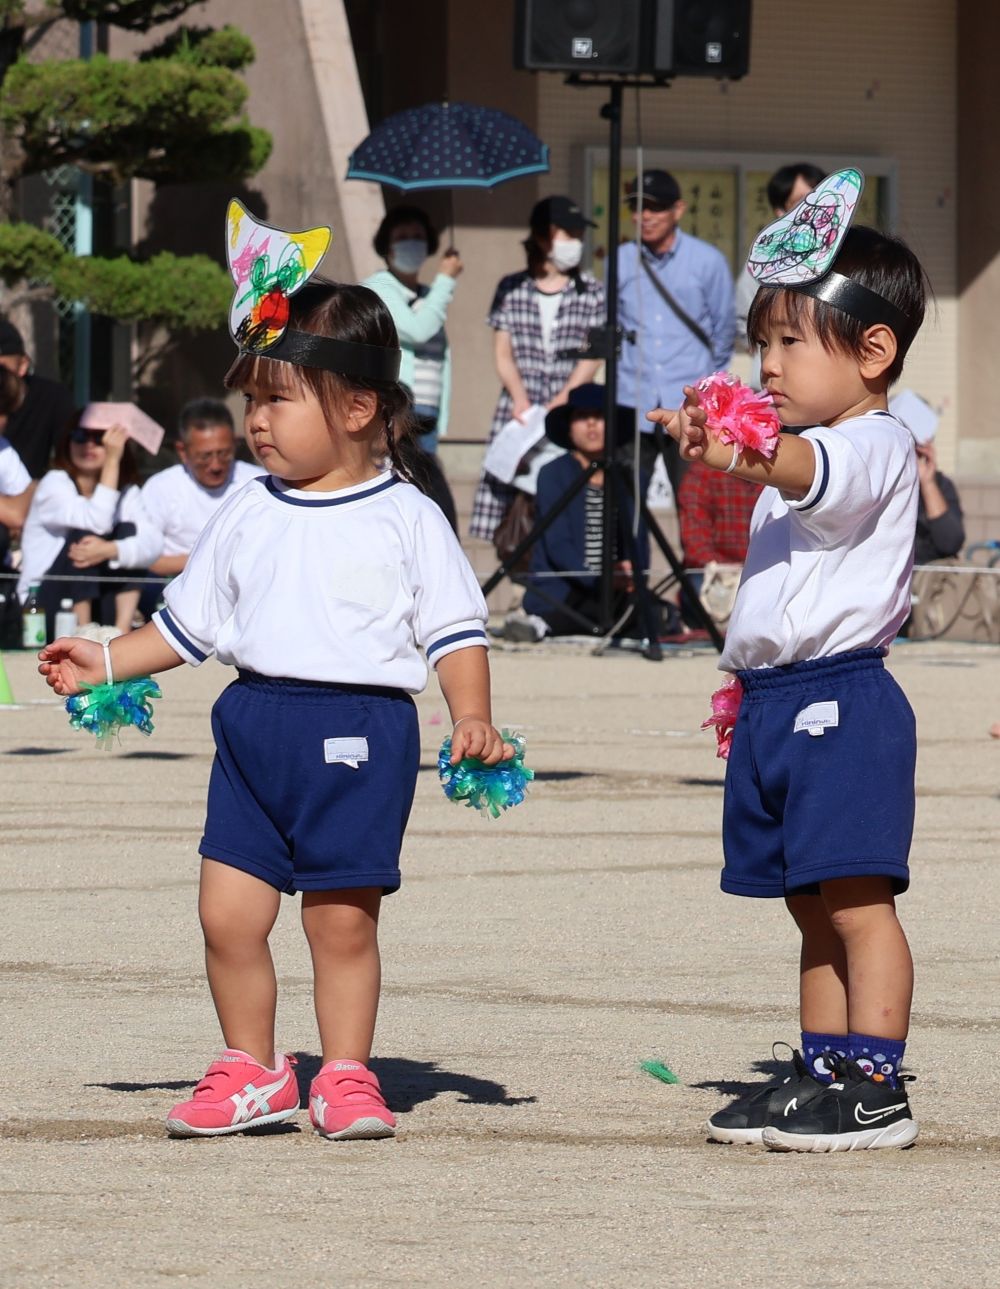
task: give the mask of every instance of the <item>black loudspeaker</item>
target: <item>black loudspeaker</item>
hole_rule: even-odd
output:
[[[747,74],[749,65],[751,0],[671,0],[670,4],[660,0],[655,6],[657,13],[654,55],[656,70],[668,71],[675,76],[702,75],[738,79]],[[666,61],[669,50],[670,62]]]
[[[514,67],[531,70],[633,73],[638,69],[642,53],[643,15],[647,0],[517,0]]]
[[[519,69],[570,72],[588,71],[637,75],[648,74],[668,76],[701,75],[738,79],[748,72],[749,61],[751,0],[516,0],[514,66]]]

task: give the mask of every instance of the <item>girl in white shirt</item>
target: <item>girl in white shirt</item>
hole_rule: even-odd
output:
[[[42,479],[34,495],[22,534],[22,565],[18,591],[23,600],[33,583],[41,583],[41,599],[49,619],[49,629],[61,599],[71,597],[78,624],[92,622],[95,602],[100,602],[101,612],[122,633],[130,631],[141,591],[134,583],[104,580],[101,575],[122,570],[144,571],[162,551],[162,538],[145,513],[138,484],[138,469],[123,426],[93,430],[78,425],[65,432],[57,445],[52,468]],[[93,578],[80,580],[89,571]]]
[[[227,1047],[188,1100],[173,1109],[166,1124],[173,1135],[216,1135],[293,1117],[299,1094],[288,1061],[275,1056],[276,979],[267,941],[283,892],[302,891],[302,919],[314,961],[315,1003],[325,1063],[311,1085],[310,1114],[315,1129],[330,1140],[393,1135],[394,1122],[368,1064],[379,997],[378,915],[381,898],[399,887],[398,857],[419,766],[419,735],[411,694],[423,688],[428,673],[421,651],[435,667],[454,721],[453,760],[472,755],[491,765],[512,753],[491,723],[485,604],[471,568],[439,509],[402,477],[398,442],[407,432],[407,398],[397,382],[399,353],[393,320],[377,295],[363,287],[312,283],[291,296],[288,329],[260,356],[245,339],[226,384],[244,394],[246,438],[268,475],[251,483],[223,505],[198,539],[184,571],[166,590],[166,608],[137,633],[111,643],[108,662],[119,680],[203,660],[211,652],[240,671],[212,712],[217,749],[204,836],[200,903],[210,985]],[[57,641],[41,652],[41,671],[59,694],[106,679],[101,646],[75,639]]]

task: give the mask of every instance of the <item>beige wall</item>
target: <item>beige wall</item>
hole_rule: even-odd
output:
[[[958,466],[967,475],[1000,479],[1000,432],[995,412],[996,368],[1000,345],[1000,170],[997,164],[997,124],[1000,119],[1000,85],[993,56],[1000,38],[1000,8],[994,0],[963,0],[959,7],[958,38],[958,106],[960,125],[958,133],[958,273],[961,296],[958,321],[958,372],[962,413]],[[1000,531],[1000,514],[988,534],[995,538]]]

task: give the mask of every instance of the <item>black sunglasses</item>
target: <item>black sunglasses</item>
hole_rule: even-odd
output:
[[[104,429],[94,429],[78,427],[71,431],[70,436],[70,442],[80,445],[87,443],[95,445],[102,445],[105,433]]]

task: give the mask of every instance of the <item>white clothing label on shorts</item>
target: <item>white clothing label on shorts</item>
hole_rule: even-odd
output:
[[[341,737],[324,739],[324,757],[326,763],[344,763],[356,771],[361,761],[367,762],[369,758],[367,738],[358,738]]]
[[[796,715],[793,734],[805,730],[813,737],[821,736],[827,727],[837,727],[839,723],[839,707],[837,701],[826,701],[812,704],[803,709]]]

